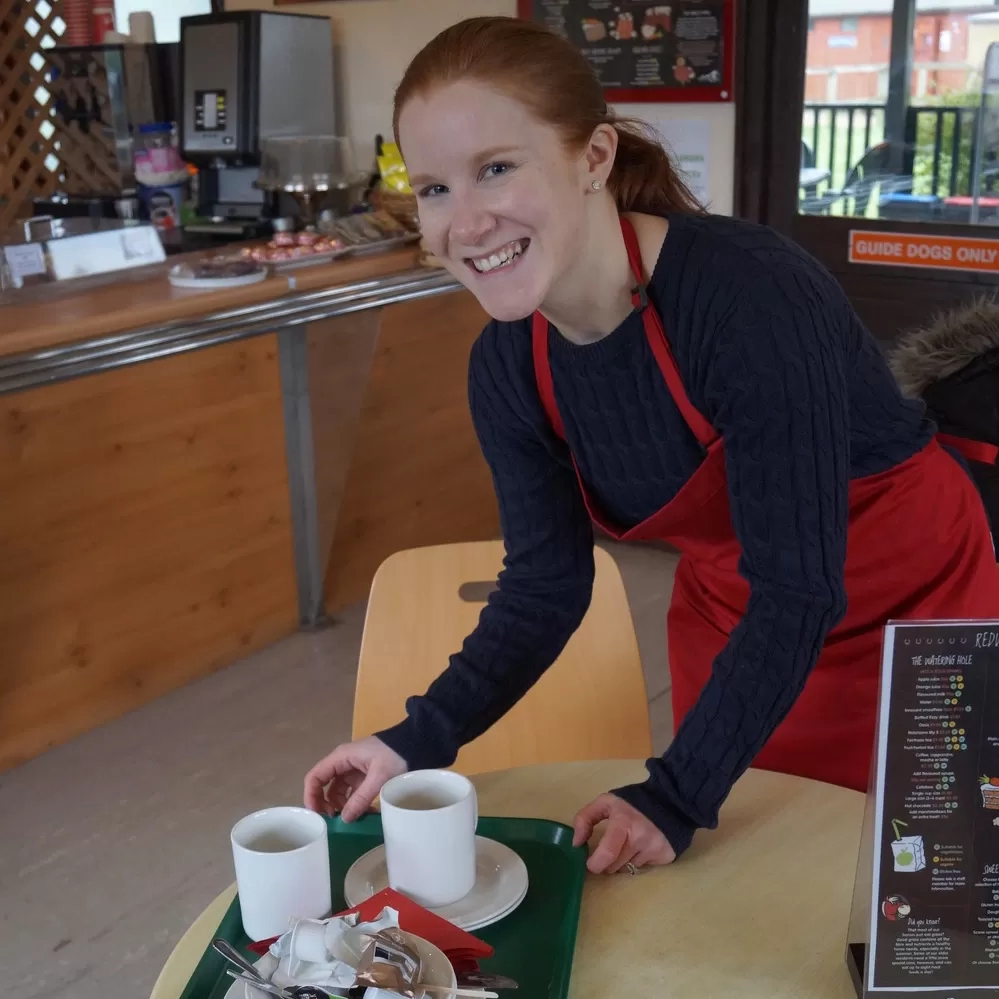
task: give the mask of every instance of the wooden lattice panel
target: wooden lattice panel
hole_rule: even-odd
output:
[[[60,185],[61,166],[56,147],[57,136],[53,121],[52,96],[46,85],[48,66],[44,51],[60,42],[66,27],[61,15],[64,0],[0,0],[0,231],[31,212],[31,199],[52,194]]]

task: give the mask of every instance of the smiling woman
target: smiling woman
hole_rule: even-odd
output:
[[[527,21],[499,17],[469,20],[436,37],[412,61],[395,95],[394,128],[419,200],[421,226],[428,246],[496,319],[518,319],[535,310],[589,238],[587,219],[615,235],[617,212],[647,213],[658,217],[671,211],[702,212],[665,150],[639,122],[618,117],[607,107],[602,88],[585,60],[569,41]],[[564,289],[573,300],[591,284],[580,267],[578,287]],[[594,244],[589,270],[605,266],[599,245]],[[584,207],[583,200],[600,193],[611,195]],[[562,333],[572,333],[563,315]],[[626,300],[607,314],[619,313]]]
[[[468,378],[470,410],[498,499],[507,558],[498,586],[469,636],[425,694],[409,699],[406,718],[377,736],[334,749],[306,777],[306,803],[356,818],[395,772],[451,765],[460,750],[508,712],[553,663],[586,614],[593,581],[593,523],[616,540],[668,543],[681,551],[667,624],[676,738],[661,758],[648,761],[649,780],[601,795],[577,814],[577,843],[606,820],[606,832],[588,862],[594,872],[669,863],[688,848],[698,828],[711,828],[735,782],[750,765],[866,790],[873,748],[882,629],[889,619],[999,617],[999,582],[983,503],[966,468],[942,445],[921,404],[903,397],[876,343],[831,275],[801,249],[766,227],[706,214],[692,199],[663,148],[608,110],[598,81],[580,51],[535,23],[504,18],[474,18],[446,29],[413,60],[397,92],[394,127],[418,197],[420,221],[428,247],[493,316],[472,350]]]

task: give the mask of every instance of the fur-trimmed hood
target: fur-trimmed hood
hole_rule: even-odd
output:
[[[939,317],[927,327],[906,334],[891,352],[889,359],[890,366],[905,395],[915,398],[921,397],[927,387],[960,371],[977,358],[999,349],[999,301],[983,297],[969,304],[957,308]]]

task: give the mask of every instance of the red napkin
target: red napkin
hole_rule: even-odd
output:
[[[430,942],[443,951],[458,972],[476,971],[479,959],[493,957],[494,951],[491,946],[390,888],[386,888],[355,907],[336,914],[340,916],[350,913],[358,912],[364,922],[374,920],[386,906],[398,910],[400,928]],[[255,953],[263,955],[274,941],[274,939],[251,944],[249,949]]]

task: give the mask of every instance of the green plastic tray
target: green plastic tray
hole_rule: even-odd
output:
[[[482,817],[478,825],[477,834],[507,844],[523,858],[529,873],[529,892],[520,906],[510,915],[473,935],[493,945],[495,956],[481,963],[483,968],[518,980],[520,989],[502,994],[509,999],[565,999],[568,992],[586,864],[587,849],[572,846],[573,829],[558,823],[535,819]],[[344,824],[339,818],[327,819],[333,892],[333,912],[346,909],[342,888],[346,872],[356,859],[382,842],[381,816],[372,813],[356,823]],[[222,999],[233,980],[224,973],[227,963],[209,944],[180,999]],[[247,949],[250,942],[242,929],[238,897],[223,918],[215,935],[225,938],[253,961],[258,957]]]

